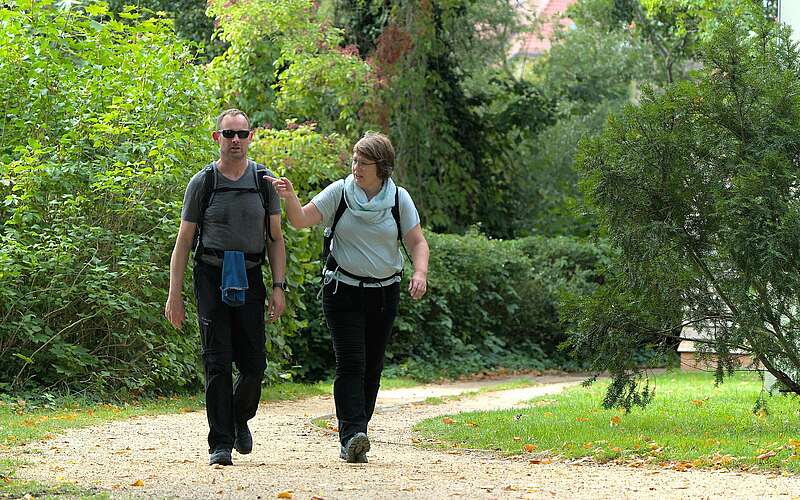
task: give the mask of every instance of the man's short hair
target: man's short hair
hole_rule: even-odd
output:
[[[378,132],[368,131],[364,135],[353,147],[353,151],[359,154],[368,160],[375,162],[377,167],[377,175],[384,181],[391,177],[394,168],[395,156],[395,151],[389,138],[385,135]]]
[[[224,111],[217,117],[216,122],[216,129],[218,130],[220,129],[222,120],[227,116],[235,116],[240,115],[244,117],[248,125],[248,129],[252,128],[251,127],[251,122],[249,118],[246,113],[240,110],[235,108],[231,108]]]

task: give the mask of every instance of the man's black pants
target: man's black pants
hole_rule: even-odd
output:
[[[373,414],[380,383],[385,351],[397,312],[400,287],[399,283],[379,288],[350,286],[343,283],[332,282],[326,285],[323,292],[323,309],[328,327],[331,333],[336,361],[336,369],[334,383],[334,395],[340,441],[343,445],[358,432],[367,432],[367,425]]]
[[[232,449],[235,437],[235,422],[245,422],[254,416],[259,404],[263,374],[266,367],[265,338],[265,324],[264,320],[266,293],[260,265],[247,270],[249,288],[246,292],[245,305],[232,308],[221,301],[221,268],[196,260],[193,272],[194,290],[198,312],[202,353],[206,380],[205,391],[207,417],[210,429],[208,439],[210,453],[219,449]],[[239,373],[236,382],[232,384],[232,365],[235,361]]]

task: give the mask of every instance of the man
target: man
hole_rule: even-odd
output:
[[[272,286],[268,304],[270,322],[277,320],[285,310],[285,248],[281,230],[280,201],[272,185],[265,182],[266,191],[258,178],[264,174],[274,176],[270,171],[261,169],[246,156],[253,135],[249,118],[241,110],[231,109],[219,114],[212,137],[220,146],[220,158],[193,176],[185,192],[180,226],[170,263],[170,285],[164,315],[179,330],[185,317],[182,289],[189,251],[194,246],[193,288],[196,297],[206,384],[205,389],[207,416],[210,429],[208,437],[210,464],[232,465],[231,449],[247,455],[252,449],[252,437],[246,422],[255,415],[260,399],[262,378],[266,365],[265,338],[265,309],[266,291],[260,266],[266,253],[272,274]],[[245,275],[246,282],[231,284],[232,295],[223,301],[223,279],[227,288],[230,280],[243,280]],[[232,385],[232,365],[235,361],[239,373],[236,383]],[[245,288],[244,295],[235,295]]]

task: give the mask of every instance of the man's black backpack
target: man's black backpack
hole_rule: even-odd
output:
[[[237,188],[227,187],[217,188],[216,166],[214,162],[203,169],[203,176],[202,193],[200,215],[197,225],[197,230],[194,236],[193,245],[195,259],[204,254],[214,255],[221,259],[224,254],[223,250],[206,248],[202,242],[203,224],[206,211],[213,201],[214,195],[219,192],[227,192],[231,191],[240,192],[259,193],[265,213],[265,240],[275,241],[271,233],[269,210],[269,199],[270,195],[269,182],[262,177],[268,173],[264,166],[257,164],[254,170],[255,182],[258,188]],[[266,250],[266,244],[261,253],[245,253],[245,259],[249,261],[264,262]],[[248,159],[248,169],[253,162]]]
[[[325,269],[332,270],[336,269],[338,265],[331,253],[330,249],[336,227],[347,206],[345,198],[344,187],[331,226],[325,229],[322,253],[323,273]],[[391,212],[396,224],[397,230],[397,239],[402,247],[409,261],[413,262],[403,242],[400,222],[399,207],[399,188],[396,188],[395,195],[394,204],[391,209]],[[357,276],[340,269],[341,272],[355,279],[360,279],[365,282],[374,281],[383,281],[387,278],[376,280],[368,278]]]

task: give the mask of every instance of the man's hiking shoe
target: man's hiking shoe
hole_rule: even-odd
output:
[[[361,453],[363,454],[358,455],[354,463],[368,463],[368,459],[367,458],[366,453]],[[340,458],[343,460],[347,460],[347,454],[345,446],[341,446],[340,449]]]
[[[234,449],[241,454],[247,454],[251,453],[253,446],[253,438],[246,422],[235,425],[235,434]]]
[[[347,444],[341,447],[340,458],[349,463],[368,463],[366,454],[370,449],[370,443],[368,438],[365,433],[357,433],[349,440]]]
[[[217,464],[225,466],[233,465],[231,454],[231,450],[225,449],[218,449],[211,453],[209,457],[209,465],[213,465]]]

